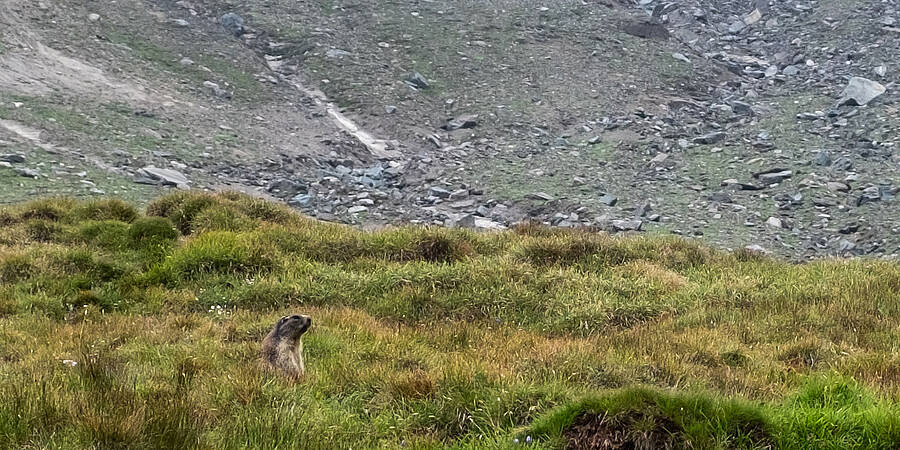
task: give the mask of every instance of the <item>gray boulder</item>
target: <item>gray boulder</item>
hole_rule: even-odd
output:
[[[0,155],[0,161],[11,163],[23,163],[27,160],[23,154],[14,153],[12,154],[4,154]]]
[[[643,223],[641,220],[636,219],[632,220],[612,220],[611,225],[614,231],[640,231],[642,227]]]
[[[448,190],[437,186],[433,186],[429,188],[429,193],[434,196],[440,198],[449,198],[452,193]]]
[[[280,194],[284,196],[294,196],[300,193],[304,194],[308,192],[308,186],[305,184],[286,179],[276,179],[267,186],[267,191],[271,193]]]
[[[751,115],[753,112],[752,105],[748,103],[740,101],[732,101],[731,104],[732,109],[735,114],[744,115]]]
[[[851,105],[864,106],[874,99],[886,92],[886,88],[879,83],[865,78],[857,77],[852,77],[847,86],[841,94],[841,98],[838,102],[838,106],[845,105]]]
[[[813,161],[816,165],[821,166],[830,166],[833,161],[828,153],[824,151],[819,151],[816,155]]]
[[[352,53],[344,50],[332,48],[326,51],[326,57],[335,59],[339,59],[344,57],[348,57],[353,55]]]
[[[545,201],[553,201],[554,197],[553,196],[543,192],[535,192],[526,195],[526,198],[534,200]]]
[[[418,72],[413,72],[405,77],[403,81],[410,86],[417,89],[428,89],[430,86],[424,76]]]
[[[36,170],[25,168],[16,168],[15,171],[19,176],[24,177],[31,178],[35,178],[35,179],[40,177],[40,173]]]
[[[289,200],[287,204],[298,207],[305,207],[309,206],[312,202],[313,198],[310,194],[298,194]]]
[[[137,174],[139,177],[136,182],[144,184],[158,184],[174,186],[180,189],[190,189],[190,183],[186,176],[180,172],[174,170],[158,168],[152,166],[148,166],[138,170]]]
[[[232,34],[235,36],[241,36],[244,32],[244,19],[238,14],[229,12],[220,17],[220,21],[221,25]]]
[[[618,203],[618,198],[616,196],[606,193],[608,194],[603,194],[598,200],[602,203],[608,206],[614,206]]]
[[[452,227],[491,230],[500,230],[505,228],[502,224],[483,217],[479,217],[471,214],[466,214],[454,220],[452,218],[449,222],[448,225]]]
[[[833,192],[848,192],[851,190],[850,186],[844,183],[838,182],[826,182],[826,189]]]
[[[691,141],[696,144],[707,145],[714,144],[719,142],[726,138],[726,133],[722,132],[713,132],[696,137]]]
[[[220,87],[220,85],[214,82],[208,80],[203,82],[203,90],[209,95],[219,98],[228,99],[232,96],[226,91]]]
[[[459,129],[464,129],[473,128],[477,126],[478,115],[462,115],[449,121],[442,128],[447,131],[451,131]]]
[[[746,245],[745,250],[753,254],[765,255],[770,254],[768,253],[770,252],[760,245],[756,244]]]
[[[768,183],[779,183],[787,179],[792,177],[793,172],[789,170],[785,170],[781,171],[773,172],[758,174],[757,178],[762,181]]]
[[[792,76],[800,74],[800,70],[799,66],[795,65],[790,65],[785,67],[782,71],[783,74],[787,76]]]

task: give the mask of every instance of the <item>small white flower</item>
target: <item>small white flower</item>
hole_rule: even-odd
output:
[[[72,360],[64,359],[66,360],[62,360],[62,363],[70,367],[74,367],[78,364],[76,361]]]

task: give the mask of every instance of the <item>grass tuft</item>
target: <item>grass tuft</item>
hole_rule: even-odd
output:
[[[31,259],[27,256],[18,254],[9,254],[0,258],[0,282],[7,283],[14,283],[20,280],[25,279],[35,274],[37,270]]]
[[[75,239],[79,241],[105,249],[110,250],[121,250],[127,248],[130,243],[129,234],[129,225],[121,221],[109,220],[98,222],[88,221],[78,226],[75,232]]]
[[[127,223],[131,223],[138,217],[138,213],[137,209],[130,205],[119,199],[106,199],[102,200],[93,200],[79,205],[72,210],[71,215],[74,219],[84,220],[107,221],[118,221]]]
[[[39,219],[50,221],[56,221],[65,217],[72,208],[74,204],[74,200],[67,198],[50,198],[46,199],[36,200],[22,205],[18,213],[20,220]]]
[[[27,221],[25,227],[26,234],[30,240],[38,242],[51,242],[58,239],[62,233],[63,227],[55,222],[47,219],[38,219],[34,218]]]
[[[192,223],[198,213],[207,208],[216,205],[216,198],[211,194],[191,192],[178,192],[160,198],[150,203],[147,207],[147,216],[155,216],[168,218],[178,229],[181,233],[186,235],[192,232]]]
[[[263,246],[255,245],[250,237],[230,232],[217,231],[202,234],[188,241],[185,246],[177,249],[161,264],[153,268],[149,274],[151,280],[167,284],[196,279],[209,275],[224,274],[255,276],[271,270],[276,264],[276,255],[271,253]]]
[[[178,238],[178,233],[171,222],[167,219],[158,217],[148,217],[136,220],[128,229],[128,236],[133,244],[140,247],[170,243]]]

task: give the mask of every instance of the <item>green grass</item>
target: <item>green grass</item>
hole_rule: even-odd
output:
[[[113,194],[133,201],[145,203],[160,193],[161,189],[155,186],[136,184],[131,178],[111,173],[97,167],[88,161],[72,158],[67,158],[30,145],[18,144],[8,148],[11,153],[21,153],[27,155],[28,162],[21,166],[38,170],[43,176],[39,178],[22,177],[17,174],[13,168],[0,168],[0,204],[16,203],[43,196],[62,195],[84,198],[97,196],[91,189],[99,189],[108,194]]]
[[[218,82],[227,81],[235,92],[235,101],[242,102],[256,102],[268,99],[268,95],[247,67],[243,66],[237,62],[210,55],[199,55],[195,58],[197,65],[183,66],[180,62],[179,52],[162,43],[165,39],[151,40],[135,34],[126,33],[119,30],[108,30],[106,37],[113,43],[126,46],[131,49],[136,59],[157,69],[171,72],[190,79],[193,84],[192,88],[198,88],[204,81],[209,80]]]
[[[809,125],[808,121],[802,121],[796,118],[797,114],[807,112],[823,111],[827,110],[833,100],[823,96],[803,94],[780,98],[772,105],[774,112],[760,119],[759,130],[769,132],[772,137],[772,142],[780,149],[794,150],[801,148],[827,148],[829,141],[821,136],[807,132]]]
[[[157,199],[143,213],[121,201],[50,198],[0,209],[0,448],[519,448],[560,448],[605,439],[627,448],[892,448],[900,436],[900,265],[882,260],[828,261],[793,265],[744,252],[720,253],[694,242],[671,238],[613,237],[581,230],[558,231],[528,224],[504,233],[406,227],[370,232],[314,221],[279,205],[233,193],[178,193]],[[308,374],[296,382],[260,370],[256,357],[262,337],[280,316],[292,311],[311,315],[314,325],[304,339]]]
[[[95,159],[115,166],[118,158],[111,153],[118,150],[140,157],[151,152],[159,151],[170,152],[179,160],[188,163],[198,158],[188,142],[183,137],[185,130],[160,118],[136,114],[134,109],[121,103],[74,103],[61,96],[36,97],[6,94],[0,94],[0,116],[39,131],[41,143],[58,147],[56,151],[48,151],[34,143],[26,142],[14,144],[5,151],[26,154],[27,160],[23,167],[35,169],[45,176],[35,179],[19,176],[10,168],[0,168],[0,205],[46,196],[67,195],[75,197],[96,197],[95,188],[106,193],[144,204],[161,192],[159,187],[134,183],[130,176],[112,172],[94,163]],[[78,149],[80,153],[92,156],[86,158],[74,157],[65,149]],[[161,139],[147,134],[152,130],[157,130],[167,136]],[[12,107],[13,102],[22,103],[19,108]]]

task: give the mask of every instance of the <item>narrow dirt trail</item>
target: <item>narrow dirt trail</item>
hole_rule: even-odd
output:
[[[34,128],[29,127],[14,120],[0,119],[0,127],[1,127],[25,140],[29,141],[36,146],[47,151],[53,151],[57,149],[54,145],[45,142],[40,139],[42,131]]]
[[[398,145],[397,141],[388,140],[376,138],[373,134],[361,127],[341,112],[337,106],[327,98],[322,91],[305,87],[296,76],[287,76],[280,74],[279,69],[282,62],[267,55],[266,60],[269,69],[307,97],[311,99],[316,106],[323,108],[331,120],[337,127],[351,136],[367,148],[374,157],[382,159],[397,159],[403,155],[395,149]]]

